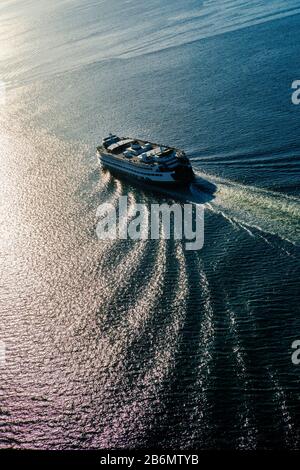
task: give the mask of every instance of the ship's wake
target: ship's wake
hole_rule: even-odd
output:
[[[195,172],[196,176],[195,181],[187,188],[147,188],[163,196],[168,196],[176,201],[185,203],[202,204],[210,211],[223,217],[229,221],[236,228],[244,229],[249,235],[264,238],[267,243],[269,241],[263,236],[269,234],[278,237],[283,240],[294,245],[299,245],[300,241],[300,199],[294,196],[289,196],[282,193],[243,184],[201,172],[196,170]]]
[[[275,235],[288,242],[298,245],[300,240],[300,202],[298,198],[280,193],[241,184],[228,180],[217,177],[213,177],[199,172],[197,172],[197,177],[202,178],[191,185],[190,190],[193,195],[194,203],[199,197],[199,202],[205,202],[208,209],[221,215],[237,226],[249,231],[249,234],[253,235],[252,229],[269,234]],[[205,201],[209,194],[202,184],[202,180],[207,180],[209,184],[214,184],[217,189],[210,200]]]

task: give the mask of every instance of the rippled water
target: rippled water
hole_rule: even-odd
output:
[[[212,448],[298,448],[300,440],[299,417],[299,369],[291,363],[291,342],[300,338],[299,193],[300,152],[299,133],[300,108],[291,104],[291,82],[299,77],[299,1],[275,1],[148,1],[146,6],[140,1],[23,1],[1,1],[0,12],[1,23],[0,78],[6,83],[7,97],[0,113],[0,150],[1,226],[0,339],[6,343],[6,364],[0,366],[0,446],[32,448],[105,448],[154,446]],[[205,245],[200,252],[187,252],[179,241],[98,241],[95,234],[96,210],[100,202],[116,202],[120,195],[128,194],[130,204],[182,200],[182,193],[154,193],[129,184],[100,171],[95,155],[95,144],[110,130],[126,135],[135,135],[183,147],[188,153],[198,176],[207,178],[218,188],[211,199],[195,184],[186,199],[205,206]]]

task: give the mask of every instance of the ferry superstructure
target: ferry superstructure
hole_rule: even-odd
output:
[[[102,144],[97,147],[97,153],[102,166],[107,168],[113,172],[142,182],[167,186],[186,185],[192,182],[194,178],[194,173],[189,160],[183,151],[175,148],[137,139],[125,137],[121,137],[111,134],[102,140]]]

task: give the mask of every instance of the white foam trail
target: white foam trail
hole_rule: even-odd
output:
[[[275,235],[294,245],[300,244],[300,235],[299,231],[300,223],[300,202],[298,198],[250,186],[243,185],[219,178],[212,178],[200,172],[201,177],[210,179],[216,185],[218,189],[211,201],[205,204],[209,209],[219,213],[229,220],[237,223],[243,228],[248,231],[249,235],[254,236],[251,227],[263,232]],[[194,194],[198,190],[192,189]]]

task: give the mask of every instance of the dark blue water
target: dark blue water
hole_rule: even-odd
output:
[[[299,368],[291,363],[291,343],[300,337],[299,296],[300,281],[299,244],[300,108],[291,103],[291,82],[299,78],[300,8],[297,1],[257,1],[159,2],[81,1],[39,1],[5,1],[0,5],[1,29],[0,79],[6,83],[7,97],[0,114],[1,248],[0,316],[0,339],[6,343],[6,363],[0,366],[0,447],[33,448],[120,448],[154,446],[180,448],[300,448]],[[192,200],[205,205],[205,242],[202,251],[187,252],[181,242],[159,240],[99,242],[95,235],[96,210],[100,202],[116,202],[120,195],[128,194],[130,203],[176,201],[176,194],[154,194],[101,172],[95,156],[95,147],[109,130],[181,147],[189,154],[198,177],[205,177],[218,187],[211,199],[194,186]]]

